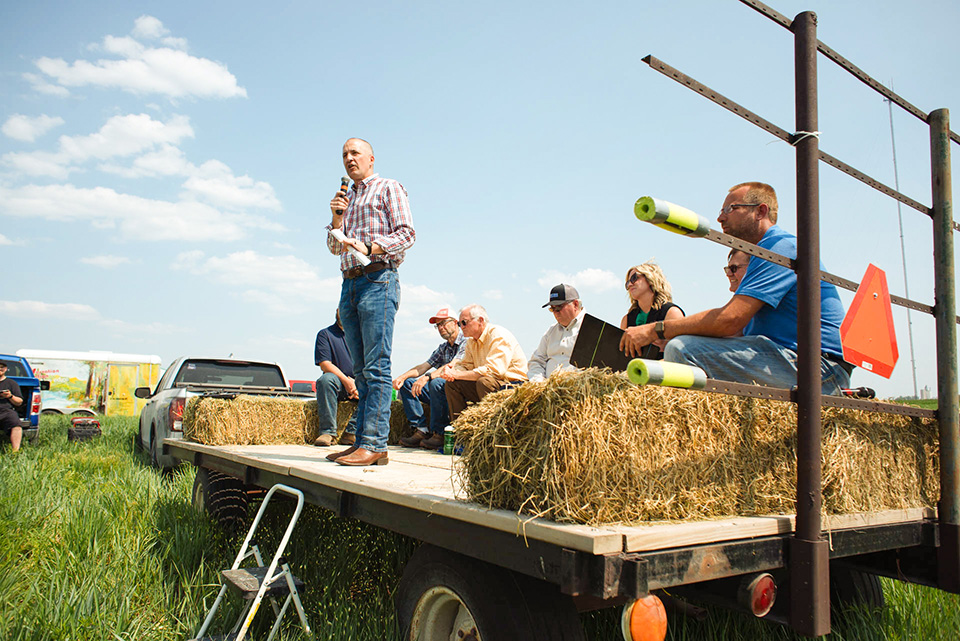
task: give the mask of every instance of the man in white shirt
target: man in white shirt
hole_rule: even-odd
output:
[[[557,322],[547,330],[529,361],[528,376],[529,381],[541,381],[556,371],[577,369],[570,364],[570,359],[585,313],[577,291],[572,285],[560,284],[551,289],[548,303],[542,306],[549,309]]]

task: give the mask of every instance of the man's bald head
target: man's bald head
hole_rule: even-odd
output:
[[[358,138],[351,138],[346,141],[343,146],[343,162],[345,170],[351,179],[356,183],[364,180],[374,173],[374,157],[372,147],[368,141]]]

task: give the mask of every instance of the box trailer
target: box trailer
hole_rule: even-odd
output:
[[[155,355],[141,355],[96,351],[83,352],[46,350],[22,349],[17,351],[17,355],[26,358],[31,364],[38,378],[49,382],[51,388],[42,392],[42,413],[51,413],[84,416],[92,416],[98,414],[136,416],[146,401],[135,397],[134,392],[137,387],[147,386],[154,387],[160,378],[160,357]]]

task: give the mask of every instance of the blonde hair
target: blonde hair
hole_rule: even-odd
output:
[[[746,187],[747,191],[744,197],[745,202],[750,204],[757,203],[767,204],[768,210],[767,216],[772,223],[776,224],[778,213],[778,203],[776,193],[774,188],[766,183],[756,182],[744,182],[731,187],[727,193]]]
[[[649,261],[629,268],[625,277],[625,283],[628,283],[631,272],[636,272],[646,279],[650,288],[654,292],[654,296],[650,311],[658,309],[668,302],[672,302],[672,292],[671,287],[660,267],[655,263]],[[639,303],[628,294],[628,297],[631,303],[630,311],[635,308],[639,308]]]

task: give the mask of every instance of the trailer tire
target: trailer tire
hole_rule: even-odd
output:
[[[403,638],[431,641],[452,639],[494,641],[521,639],[532,641],[585,641],[584,631],[571,597],[561,594],[557,586],[444,549],[424,543],[414,554],[406,566],[395,596],[395,604]]]
[[[234,533],[246,525],[248,499],[245,487],[241,480],[231,476],[205,468],[199,466],[197,470],[192,493],[192,502],[195,508],[210,515],[227,533]]]
[[[877,613],[885,607],[885,599],[880,581],[877,575],[864,572],[839,565],[832,565],[830,569],[830,592],[831,604],[841,619],[844,611],[851,608],[865,609],[872,614]]]

